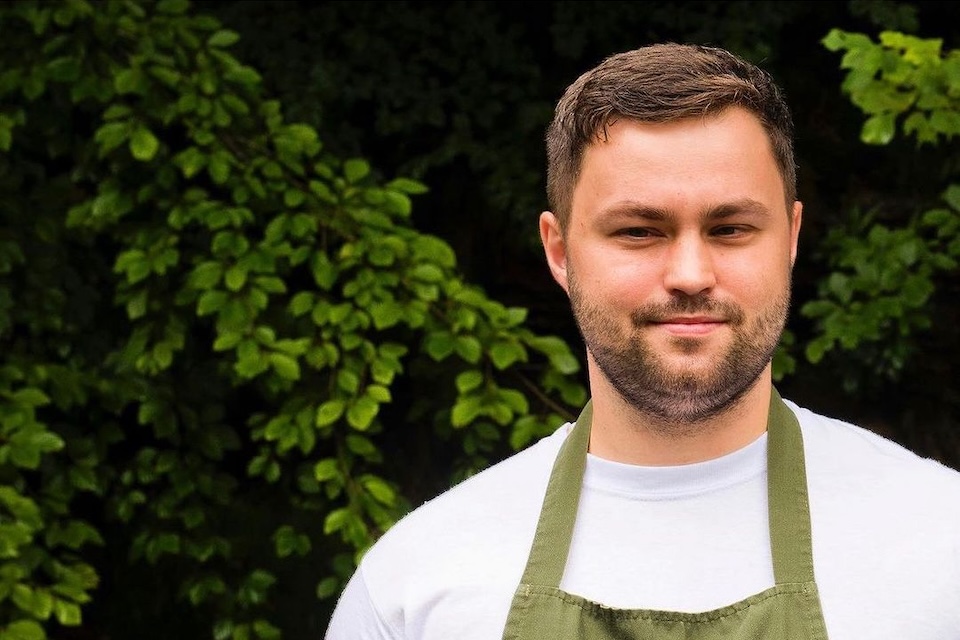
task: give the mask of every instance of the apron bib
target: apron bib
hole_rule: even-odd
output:
[[[768,422],[768,474],[769,522],[775,586],[731,605],[701,613],[689,613],[608,607],[559,590],[570,547],[586,461],[592,415],[592,404],[588,403],[559,451],[551,474],[527,566],[513,600],[503,640],[709,640],[713,639],[828,640],[813,573],[812,544],[802,437],[797,419],[783,402],[776,390],[772,390]]]

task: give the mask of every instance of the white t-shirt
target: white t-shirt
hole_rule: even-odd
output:
[[[812,525],[815,576],[830,640],[960,640],[960,473],[917,455],[864,429],[788,404],[800,421],[804,440]],[[744,448],[712,461],[673,467],[636,467],[588,456],[580,507],[561,589],[613,607],[697,612],[717,609],[774,585],[767,516],[766,434]],[[572,425],[567,424],[531,447],[469,479],[412,512],[391,529],[368,552],[339,600],[326,640],[494,640],[500,637],[527,559],[553,461]]]

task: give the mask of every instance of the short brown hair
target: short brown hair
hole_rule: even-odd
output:
[[[722,48],[667,43],[647,46],[610,56],[571,84],[558,102],[553,120],[547,130],[547,194],[550,207],[564,229],[571,213],[572,195],[578,178],[585,149],[604,136],[607,126],[619,119],[647,122],[664,122],[715,114],[737,105],[756,115],[767,133],[784,185],[788,213],[796,196],[796,168],[793,147],[793,127],[791,115],[782,93],[769,73]]]

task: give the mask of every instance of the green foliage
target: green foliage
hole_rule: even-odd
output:
[[[869,216],[854,216],[851,229],[836,228],[825,238],[822,248],[834,270],[819,286],[819,298],[805,303],[802,308],[803,315],[816,320],[821,333],[806,345],[806,357],[813,363],[820,362],[826,353],[837,348],[850,352],[870,344],[863,358],[875,373],[895,380],[911,353],[911,336],[930,327],[929,301],[935,290],[937,277],[954,273],[958,266],[956,248],[944,252],[939,229],[932,229],[932,212],[904,227],[892,229]],[[940,210],[941,214],[955,227],[960,217],[960,211]],[[954,231],[953,244],[957,244]]]
[[[876,212],[850,214],[847,226],[832,228],[819,249],[831,271],[820,283],[818,298],[803,304],[802,315],[814,320],[819,333],[805,347],[806,358],[816,364],[832,351],[856,352],[869,371],[889,379],[896,379],[914,350],[913,339],[932,325],[931,302],[938,288],[956,277],[960,260],[960,185],[950,185],[943,194],[945,206],[912,215],[903,226],[892,227],[876,219]],[[942,52],[941,40],[922,39],[896,32],[883,32],[876,43],[867,36],[834,29],[822,40],[830,51],[845,51],[840,66],[848,72],[841,88],[866,115],[860,138],[868,144],[889,144],[897,134],[915,137],[918,145],[944,143],[960,133],[960,51]],[[851,390],[858,385],[858,379],[848,377],[844,383]]]
[[[919,144],[929,143],[936,144],[942,138],[947,141],[960,133],[960,51],[942,52],[942,40],[920,38],[893,31],[882,32],[877,43],[865,35],[833,29],[822,41],[830,51],[845,51],[840,64],[848,72],[841,88],[868,117],[862,126],[861,139],[868,144],[887,144],[895,137],[898,121],[903,135],[913,135]]]
[[[0,475],[0,621],[3,637],[43,638],[59,625],[77,625],[90,598],[122,598],[122,593],[97,594],[98,575],[118,568],[102,564],[98,544],[174,577],[169,589],[201,616],[215,639],[278,638],[282,633],[273,613],[283,576],[300,567],[311,568],[318,598],[336,594],[362,552],[409,508],[407,461],[393,459],[388,443],[425,431],[427,438],[443,437],[460,451],[447,468],[453,480],[486,465],[506,440],[518,448],[550,430],[585,399],[578,362],[564,342],[526,328],[526,311],[496,302],[460,277],[454,253],[444,241],[412,228],[412,198],[426,187],[411,179],[378,180],[367,160],[328,155],[314,128],[286,121],[279,103],[264,96],[259,73],[228,52],[239,36],[180,0],[15,3],[0,8],[5,37],[0,46],[0,180],[4,231],[0,239]],[[269,530],[262,538],[242,524],[252,519]]]

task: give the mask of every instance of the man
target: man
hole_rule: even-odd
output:
[[[721,49],[667,43],[612,56],[574,82],[561,99],[547,135],[549,211],[540,216],[540,232],[550,271],[568,295],[586,346],[591,398],[579,420],[422,506],[395,526],[367,553],[337,605],[327,640],[375,639],[462,640],[558,638],[770,638],[852,640],[960,640],[960,475],[864,430],[782,401],[771,383],[771,359],[785,323],[803,208],[796,198],[791,117],[779,91],[767,73]]]

